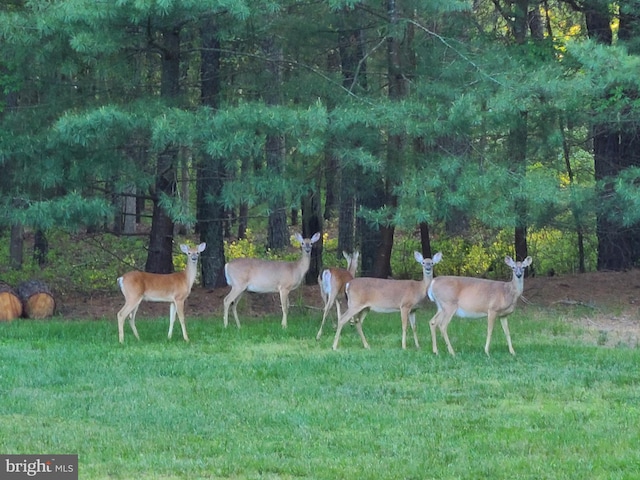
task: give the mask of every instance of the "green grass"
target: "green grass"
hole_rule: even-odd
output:
[[[573,327],[534,311],[517,312],[509,319],[517,357],[509,356],[500,326],[495,328],[490,359],[483,352],[486,322],[454,319],[448,331],[458,355],[450,358],[440,338],[440,357],[430,354],[429,311],[419,313],[419,334],[423,349],[400,350],[400,323],[398,315],[369,314],[364,326],[372,350],[364,350],[353,327],[344,328],[339,352],[331,351],[332,329],[318,342],[314,341],[320,315],[292,313],[287,331],[281,329],[279,315],[225,329],[220,318],[187,321],[191,343],[186,345],[178,334],[166,341],[167,320],[137,321],[142,341],[136,342],[127,325],[124,345],[118,345],[115,319],[94,322],[20,321],[0,325],[0,451],[4,453],[78,453],[81,479],[195,479],[200,478],[427,479],[632,479],[640,475],[640,350],[622,347],[612,348],[581,344]]]

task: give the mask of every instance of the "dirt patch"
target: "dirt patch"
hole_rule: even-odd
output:
[[[524,300],[528,307],[535,308],[552,309],[584,328],[586,341],[605,346],[612,346],[623,344],[635,347],[640,343],[640,268],[625,272],[599,272],[575,275],[529,278],[525,280]],[[70,319],[96,319],[113,318],[124,303],[120,292],[115,289],[111,292],[97,292],[91,295],[67,295],[57,299],[57,311],[60,316]],[[223,311],[223,299],[230,289],[224,288],[212,290],[194,286],[186,305],[187,317],[221,318]],[[281,312],[278,294],[248,294],[244,296],[240,306],[242,322],[260,318],[264,314],[277,314]],[[316,311],[321,316],[322,303],[317,285],[301,287],[290,295],[290,304]],[[160,316],[169,314],[167,305],[146,302],[141,305],[139,316]]]
[[[583,329],[583,337],[586,342],[611,347],[625,345],[635,348],[640,342],[640,268],[625,272],[597,272],[578,275],[570,275],[554,277],[543,277],[528,279],[525,283],[524,297],[531,305],[552,309],[562,317],[578,325]]]

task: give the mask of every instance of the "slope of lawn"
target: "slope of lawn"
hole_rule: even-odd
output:
[[[457,355],[451,358],[439,337],[440,356],[433,356],[427,321],[433,311],[419,312],[419,335],[423,349],[400,350],[400,315],[369,314],[363,326],[372,350],[364,350],[353,327],[345,327],[338,352],[331,351],[332,329],[318,342],[314,338],[320,319],[316,313],[291,311],[288,330],[281,330],[279,315],[224,329],[220,318],[187,320],[191,344],[184,343],[178,333],[170,342],[165,338],[168,320],[137,320],[141,341],[136,341],[127,325],[124,345],[118,345],[114,318],[101,321],[16,321],[0,325],[0,452],[21,454],[78,453],[80,479],[196,479],[200,478],[441,479],[631,479],[640,476],[640,350],[626,347],[609,348],[584,344],[577,327],[534,309],[514,313],[509,321],[517,357],[509,356],[499,323],[494,332],[490,358],[483,353],[487,321],[454,319],[448,331]]]

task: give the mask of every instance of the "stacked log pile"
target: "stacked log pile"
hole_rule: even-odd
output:
[[[4,282],[0,281],[0,321],[10,321],[22,316],[23,310],[22,302],[17,293],[11,286]]]
[[[32,280],[21,283],[16,290],[18,295],[22,303],[24,317],[35,319],[43,319],[53,316],[55,309],[55,301],[54,296],[51,291],[45,283],[39,280]]]

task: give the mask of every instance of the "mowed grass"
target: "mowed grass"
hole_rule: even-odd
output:
[[[517,357],[509,355],[501,327],[496,325],[489,359],[483,352],[487,321],[454,319],[448,331],[458,356],[450,357],[439,337],[440,357],[432,355],[428,321],[433,312],[430,308],[418,313],[421,349],[400,350],[400,315],[369,314],[363,326],[372,350],[364,351],[354,327],[345,327],[338,352],[330,350],[334,332],[329,327],[319,343],[315,339],[320,313],[294,310],[284,332],[278,315],[245,322],[239,331],[234,325],[224,330],[220,317],[204,320],[187,319],[191,344],[183,343],[178,327],[171,342],[166,339],[168,319],[137,320],[141,341],[137,343],[127,325],[124,345],[118,344],[115,318],[102,321],[17,321],[0,325],[0,453],[78,453],[81,479],[309,478],[314,479],[631,479],[640,477],[640,350],[626,347],[609,348],[581,343],[579,331],[553,314],[525,308],[513,314],[509,321]]]

